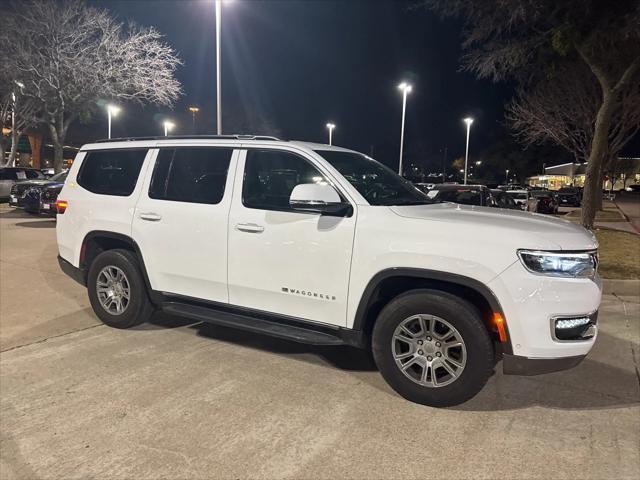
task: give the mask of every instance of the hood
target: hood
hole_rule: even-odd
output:
[[[459,226],[471,236],[478,235],[498,235],[502,238],[508,236],[518,243],[518,248],[542,248],[556,250],[584,250],[595,249],[598,245],[594,235],[583,227],[570,221],[533,213],[487,207],[468,206],[450,203],[409,206],[396,206],[390,207],[393,212],[403,217],[448,223]]]
[[[18,184],[22,186],[39,186],[48,185],[57,182],[53,182],[47,179],[39,179],[35,180],[24,180],[16,182]]]

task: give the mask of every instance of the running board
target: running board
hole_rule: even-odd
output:
[[[364,343],[361,332],[337,327],[333,328],[313,324],[309,322],[298,322],[294,325],[282,321],[256,317],[244,313],[239,313],[208,307],[178,302],[162,302],[161,307],[162,311],[168,314],[189,318],[194,320],[213,324],[267,335],[306,344],[317,345],[347,345],[362,347]]]

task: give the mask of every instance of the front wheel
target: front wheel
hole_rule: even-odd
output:
[[[129,250],[115,249],[103,252],[97,256],[90,266],[87,279],[87,285],[90,302],[94,311],[103,323],[116,328],[128,328],[147,321],[153,313],[153,307],[149,299],[143,277],[136,256]]]
[[[486,383],[494,368],[494,351],[492,341],[477,309],[463,299],[445,292],[424,289],[410,291],[395,298],[380,313],[373,330],[372,347],[375,360],[380,372],[393,389],[406,399],[421,404],[437,407],[453,406],[464,402],[476,395]]]

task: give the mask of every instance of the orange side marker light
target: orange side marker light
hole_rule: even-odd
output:
[[[504,343],[507,342],[507,337],[505,321],[502,315],[498,312],[494,312],[493,316],[493,320],[496,327],[498,331],[499,337],[500,342]]]

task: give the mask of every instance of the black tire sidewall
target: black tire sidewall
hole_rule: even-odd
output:
[[[97,256],[90,266],[87,278],[87,286],[90,302],[95,313],[102,322],[112,327],[119,328],[129,328],[146,321],[150,315],[152,308],[147,293],[145,283],[139,268],[137,260],[134,254],[126,250],[117,249],[105,251]],[[104,267],[110,265],[120,268],[126,276],[130,286],[130,301],[125,312],[119,315],[110,314],[101,305],[97,295],[96,284],[98,274]]]
[[[457,405],[471,398],[480,391],[493,371],[495,354],[492,341],[483,323],[480,312],[471,304],[456,296],[443,292],[432,290],[415,290],[395,298],[381,312],[374,327],[372,345],[375,360],[381,373],[390,386],[406,399],[421,404],[442,407]],[[464,340],[467,353],[467,359],[464,371],[458,379],[449,385],[434,388],[421,386],[408,378],[400,371],[393,358],[391,347],[391,339],[399,323],[409,317],[420,313],[434,315],[444,319],[456,328]]]

